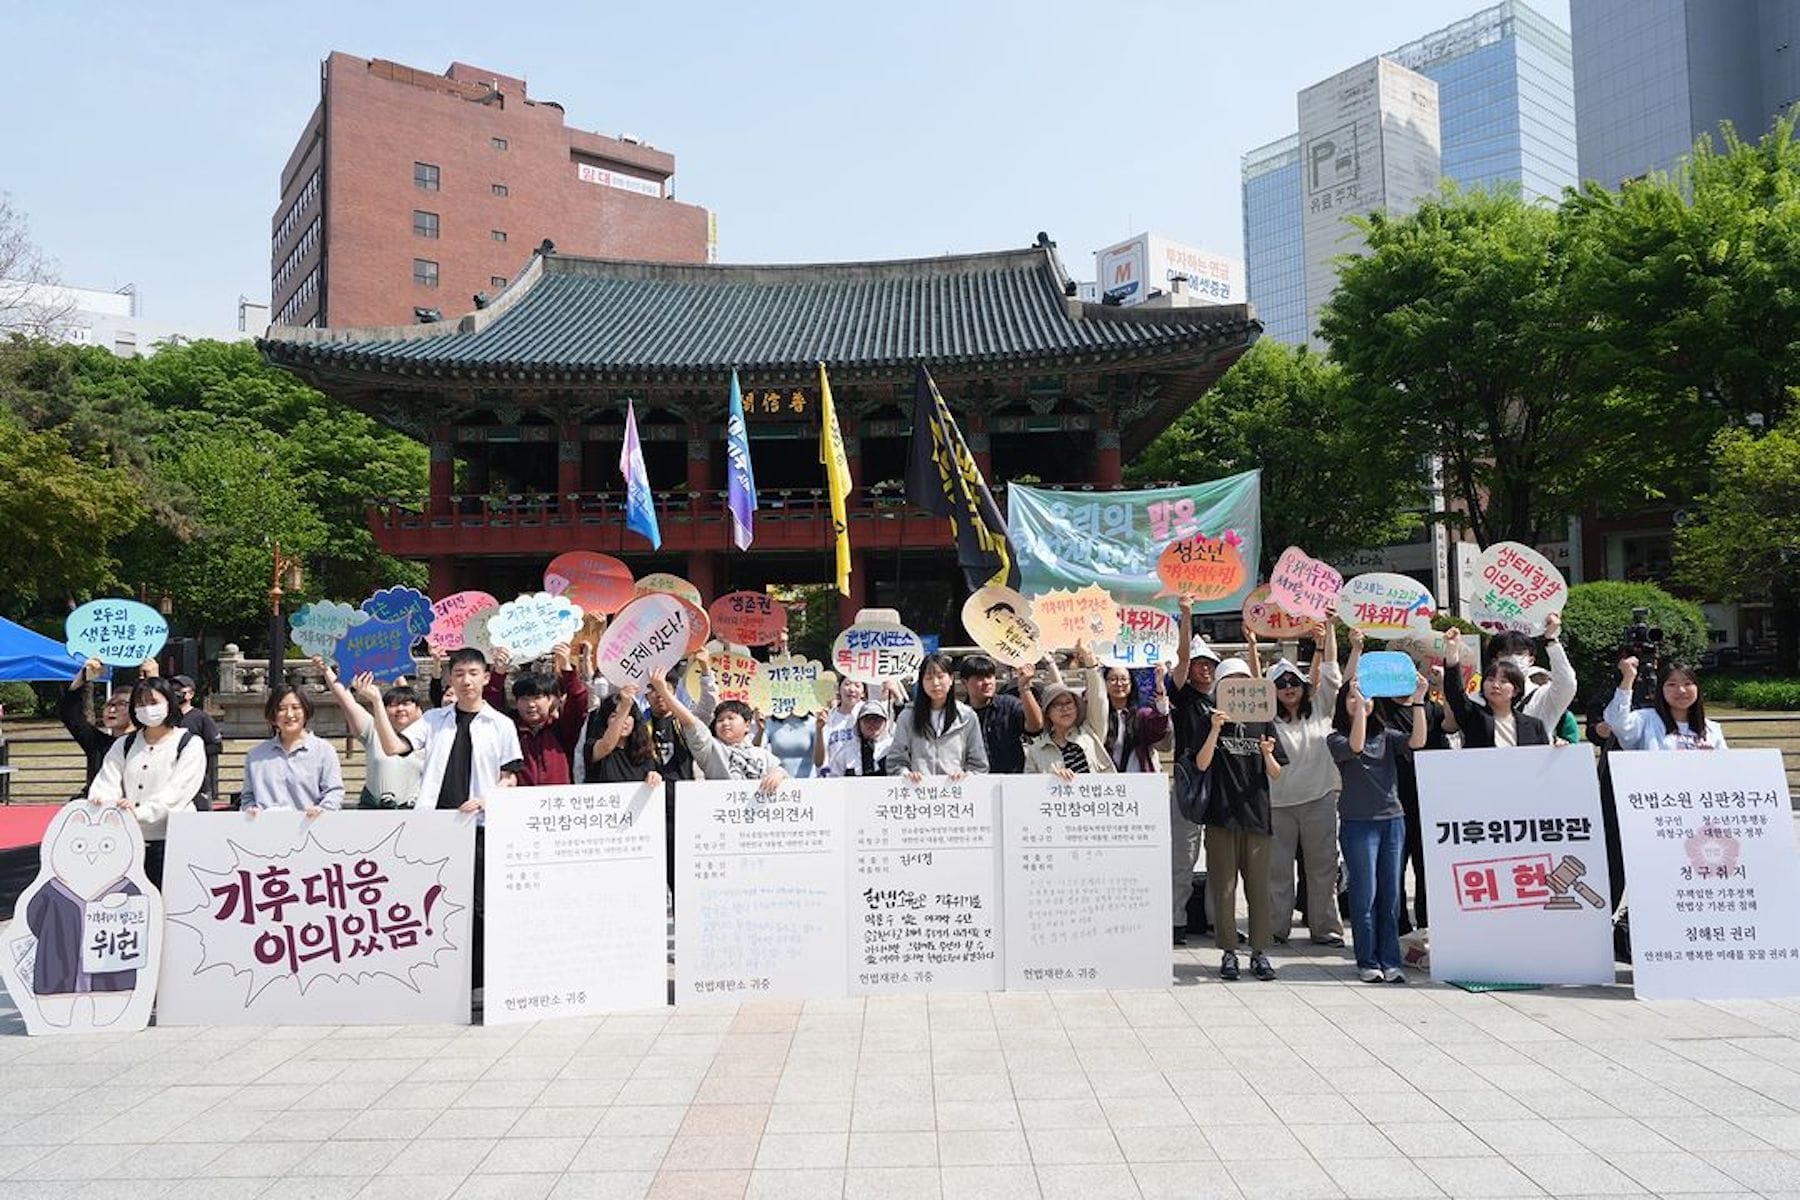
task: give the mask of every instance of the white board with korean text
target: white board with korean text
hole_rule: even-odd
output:
[[[676,1003],[843,997],[846,987],[846,816],[840,785],[833,780],[800,780],[765,795],[757,782],[701,781],[676,785]]]
[[[487,809],[485,832],[485,942],[483,1023],[489,1025],[651,1008],[667,1004],[664,797],[663,786],[643,783],[505,789]]]
[[[449,812],[330,811],[310,820],[298,811],[270,810],[255,816],[236,812],[177,812],[170,817],[163,893],[168,919],[157,1005],[158,1024],[338,1025],[343,1024],[467,1023],[470,1016],[470,930],[475,822],[473,816]]]
[[[1168,925],[1171,900],[1168,781],[1161,775],[1080,775],[1068,784],[1051,775],[1006,776],[1002,804],[1005,979],[1008,989],[1163,988],[1172,981]]]
[[[959,781],[933,777],[914,786],[901,777],[838,780],[848,815],[848,988],[852,995],[995,991],[1003,989],[1000,881],[999,776],[971,775]]]
[[[1431,900],[1430,955],[1432,978],[1442,981],[1538,984],[1609,984],[1615,981],[1609,874],[1593,752],[1587,745],[1431,751],[1415,755],[1427,889]]]
[[[1625,861],[1636,995],[1645,999],[1729,999],[1800,996],[1800,865],[1789,793],[1780,752],[1774,749],[1612,752],[1609,759]]]

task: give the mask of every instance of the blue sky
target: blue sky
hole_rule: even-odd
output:
[[[333,49],[441,72],[455,58],[527,78],[532,96],[560,101],[577,127],[637,135],[677,155],[676,195],[717,212],[722,261],[781,262],[898,257],[1021,246],[1048,230],[1073,275],[1091,279],[1093,250],[1147,228],[1233,255],[1241,251],[1239,155],[1293,129],[1298,88],[1484,7],[1478,0],[1012,2],[507,4],[436,0],[429,4],[0,2],[15,100],[0,128],[0,186],[30,218],[32,235],[70,284],[107,288],[136,283],[149,317],[221,329],[234,321],[238,294],[268,298],[268,228],[281,168],[317,98],[318,62]],[[1568,0],[1530,0],[1566,29]]]

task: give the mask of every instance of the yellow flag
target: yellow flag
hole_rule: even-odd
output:
[[[850,546],[847,527],[846,506],[851,483],[846,451],[837,420],[825,365],[821,362],[819,368],[821,391],[821,431],[820,460],[826,469],[835,542],[837,579],[837,587],[841,595],[848,596],[851,570]]]

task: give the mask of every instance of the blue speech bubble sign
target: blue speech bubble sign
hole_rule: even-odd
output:
[[[1417,685],[1417,668],[1409,654],[1398,651],[1369,651],[1360,656],[1357,673],[1357,683],[1363,695],[1370,698],[1411,696]]]
[[[385,621],[372,619],[349,630],[336,645],[335,658],[340,677],[349,678],[368,671],[380,682],[390,682],[398,678],[412,676],[415,665],[410,651],[414,640],[410,626],[403,621]]]
[[[112,666],[136,666],[160,652],[168,638],[168,622],[159,612],[142,603],[121,599],[101,599],[84,604],[69,615],[65,625],[66,649],[79,658],[93,658]]]
[[[413,632],[415,639],[427,637],[435,617],[430,597],[410,586],[395,586],[379,590],[363,601],[359,607],[377,620],[387,622],[404,622]]]

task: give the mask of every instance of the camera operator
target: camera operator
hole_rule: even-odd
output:
[[[1605,712],[1605,720],[1623,750],[1707,750],[1728,748],[1719,723],[1706,718],[1698,677],[1691,667],[1671,663],[1658,673],[1653,702],[1648,708],[1631,708],[1639,674],[1639,659],[1629,655],[1619,660],[1620,684]]]

